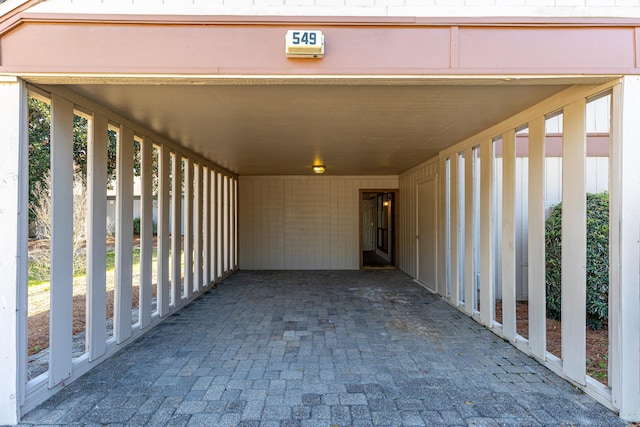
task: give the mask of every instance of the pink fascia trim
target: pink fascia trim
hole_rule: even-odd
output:
[[[234,21],[232,17],[180,17],[43,14],[23,13],[5,34],[0,26],[2,49],[0,71],[10,73],[101,73],[223,75],[481,75],[610,75],[639,74],[637,45],[639,20],[603,20],[583,22],[556,19],[552,26],[532,18],[523,24],[487,18],[461,19],[453,26],[443,19],[393,18],[364,18],[354,23],[345,18],[336,18],[330,23],[322,23],[321,18],[306,18],[302,24],[293,18],[235,17],[243,22]],[[321,59],[287,59],[284,54],[284,33],[293,26],[321,30],[325,33],[325,57]]]

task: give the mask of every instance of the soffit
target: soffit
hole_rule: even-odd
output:
[[[361,81],[339,84],[323,82],[290,84],[282,80],[277,84],[161,84],[80,84],[67,87],[240,175],[290,175],[309,174],[314,161],[326,164],[328,175],[397,175],[435,156],[438,152],[483,130],[568,87],[568,81],[560,79],[545,82],[533,79],[510,82],[502,79],[493,81],[481,80],[482,84],[466,84],[464,80],[435,84],[437,80],[426,82],[401,80],[393,84],[372,84]]]

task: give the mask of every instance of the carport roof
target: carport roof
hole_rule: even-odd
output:
[[[397,20],[348,22],[346,18],[296,22],[294,18],[243,18],[237,22],[231,17],[199,17],[196,21],[130,15],[30,14],[27,9],[0,23],[0,75],[18,76],[41,88],[63,86],[209,159],[238,175],[310,175],[313,163],[324,163],[331,175],[398,175],[437,155],[442,150],[476,134],[575,84],[599,84],[624,74],[640,73],[638,50],[634,41],[638,34],[635,21],[579,22],[572,20],[547,26],[539,20],[492,21]],[[284,57],[284,32],[295,25],[326,31],[327,52],[323,60],[291,60]]]

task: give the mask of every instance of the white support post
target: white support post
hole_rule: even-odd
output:
[[[563,196],[562,217],[562,270],[561,274],[562,292],[562,346],[563,372],[577,383],[584,385],[586,373],[585,361],[586,355],[586,211],[586,181],[585,176],[586,154],[585,99],[580,99],[564,108],[563,162],[562,191]]]
[[[450,216],[450,251],[451,283],[451,289],[450,302],[455,306],[460,306],[460,289],[459,258],[459,248],[458,244],[459,240],[459,226],[458,221],[459,217],[458,206],[459,180],[458,182],[459,173],[458,169],[459,163],[458,155],[454,154],[449,161],[450,168],[449,172],[450,180],[449,186],[450,194],[450,208],[449,212]]]
[[[157,295],[158,313],[161,318],[169,314],[169,309],[171,296],[169,290],[169,201],[169,186],[170,188],[169,163],[170,153],[168,147],[162,145],[159,149],[159,164],[158,217],[157,236],[158,240],[157,257],[158,261],[157,286]]]
[[[515,188],[516,176],[516,163],[515,130],[511,130],[502,134],[502,222],[501,227],[502,231],[501,262],[502,290],[502,324],[504,336],[513,343],[516,339],[516,231],[516,192]]]
[[[71,375],[72,369],[72,307],[73,285],[73,120],[73,103],[54,94],[51,103],[51,201],[52,206],[50,259],[51,271],[50,308],[49,388],[59,384]]]
[[[494,159],[493,140],[487,140],[482,143],[480,147],[480,159],[481,163],[480,180],[480,242],[479,246],[480,254],[480,269],[481,273],[480,282],[480,318],[482,323],[489,328],[493,327],[495,301],[494,278],[493,239],[493,171]]]
[[[27,225],[28,221],[27,192],[28,181],[27,92],[25,85],[20,79],[0,77],[0,145],[3,151],[0,159],[0,238],[4,247],[0,253],[0,276],[4,281],[0,289],[0,325],[2,325],[2,344],[0,350],[0,425],[18,423],[20,416],[20,407],[24,391],[26,354],[27,290]]]
[[[174,158],[172,176],[173,180],[172,203],[172,225],[171,229],[172,237],[172,296],[171,300],[174,307],[180,307],[182,298],[180,291],[182,276],[181,267],[182,237],[182,158],[180,153],[176,152]]]
[[[231,271],[235,270],[235,265],[236,260],[235,258],[236,242],[235,238],[236,234],[236,210],[235,185],[235,180],[233,177],[229,177],[229,188],[230,210],[230,227],[229,249],[230,253],[229,260],[229,270]]]
[[[219,214],[219,202],[218,197],[219,193],[218,188],[218,171],[212,170],[211,209],[212,213],[211,224],[211,244],[212,248],[211,255],[211,260],[212,278],[213,282],[217,282],[220,275],[219,272],[218,262],[219,250],[218,240],[219,236],[218,226]]]
[[[193,183],[194,179],[193,168],[193,162],[188,158],[185,163],[184,204],[184,292],[184,297],[191,299],[193,292],[193,197]]]
[[[231,201],[231,177],[225,175],[225,188],[226,210],[225,215],[226,223],[226,227],[225,231],[226,235],[225,260],[225,274],[228,274],[231,270],[231,214],[232,210]]]
[[[474,247],[473,243],[474,239],[473,202],[473,169],[473,149],[469,148],[464,151],[465,173],[465,214],[464,253],[464,273],[465,305],[465,311],[470,315],[474,314],[475,303],[475,299],[474,295],[475,291],[474,283],[475,279],[474,274]]]
[[[529,349],[534,356],[541,360],[545,360],[546,356],[546,282],[545,271],[546,267],[545,250],[545,118],[541,116],[529,122],[529,133],[528,150],[529,154],[528,211],[528,253],[529,257],[528,282],[528,293],[529,297],[528,312],[529,319],[528,328]]]
[[[224,179],[224,175],[220,173],[217,174],[218,180],[218,225],[217,223],[218,230],[217,234],[218,240],[218,257],[217,261],[218,267],[218,274],[221,279],[224,275],[225,271],[224,270],[224,185],[223,187]]]
[[[194,284],[193,289],[194,293],[199,293],[202,287],[203,267],[203,233],[202,235],[203,227],[203,164],[194,165],[194,215]]]
[[[611,168],[610,221],[610,330],[610,368],[613,405],[619,409],[621,418],[631,421],[640,421],[640,309],[640,220],[640,170],[637,163],[640,153],[640,78],[636,76],[625,76],[621,84],[614,87],[613,96]]]
[[[117,162],[117,169],[116,224],[116,242],[114,308],[114,335],[118,344],[124,342],[131,336],[132,308],[132,272],[133,250],[133,155],[134,135],[132,130],[127,127],[121,126],[118,137]]]
[[[203,174],[204,183],[203,190],[203,208],[204,212],[203,229],[203,237],[204,241],[203,254],[203,285],[208,288],[211,283],[211,214],[211,196],[212,192],[211,185],[211,169],[208,167],[203,167]]]
[[[141,144],[141,198],[140,229],[140,267],[139,300],[139,319],[141,329],[147,328],[151,323],[152,303],[152,263],[153,258],[152,254],[153,248],[153,142],[149,137],[144,137]]]
[[[87,338],[86,345],[90,361],[96,360],[106,352],[106,220],[107,204],[106,193],[108,180],[107,172],[108,121],[106,115],[95,113],[89,123],[91,124],[88,133],[87,190],[88,200],[87,261],[86,318],[87,322],[86,329]]]

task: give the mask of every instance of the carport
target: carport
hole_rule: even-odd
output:
[[[0,140],[5,148],[1,161],[0,235],[6,247],[0,255],[0,275],[8,279],[0,290],[3,345],[0,350],[2,376],[13,380],[0,383],[0,423],[11,423],[238,270],[358,270],[362,264],[362,192],[397,192],[393,227],[398,269],[629,420],[640,419],[639,206],[637,157],[640,134],[640,91],[637,20],[620,19],[394,18],[243,17],[130,14],[55,13],[33,0],[12,8],[0,5]],[[50,340],[48,372],[27,379],[28,159],[28,97],[50,104],[52,203]],[[607,98],[608,188],[610,195],[609,386],[592,379],[585,370],[586,210],[589,104]],[[561,138],[563,211],[562,358],[547,352],[545,332],[545,142],[554,119]],[[86,351],[80,357],[72,356],[73,226],[68,219],[73,216],[73,116],[87,120],[88,234],[87,238]],[[117,137],[114,310],[112,335],[107,334],[105,266],[107,151],[109,131]],[[133,211],[134,149],[140,146],[140,275],[138,317],[132,320]],[[291,29],[322,32],[325,42],[324,58],[286,58],[284,36]],[[518,240],[516,204],[523,188],[516,188],[517,136],[527,135],[527,241]],[[517,278],[526,275],[529,325],[526,338],[516,328]],[[527,247],[527,272],[517,272],[518,243]],[[154,206],[157,211],[157,244],[154,256],[152,229]],[[325,174],[314,175],[312,168],[325,165]],[[503,311],[499,319],[495,309],[498,299]]]

